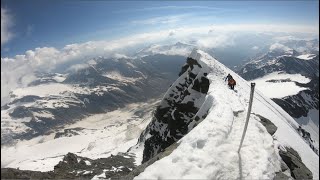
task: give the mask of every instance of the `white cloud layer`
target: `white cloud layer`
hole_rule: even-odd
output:
[[[292,49],[282,44],[278,43],[275,43],[271,45],[269,49],[270,51],[279,50],[284,51],[288,51]]]
[[[13,33],[11,31],[10,33],[10,28],[11,28],[13,24],[12,19],[9,13],[8,14],[8,10],[1,7],[1,46],[2,46],[6,43],[13,37]]]
[[[182,20],[188,16],[187,14],[183,14],[181,15],[165,16],[151,18],[147,19],[139,20],[132,21],[131,23],[141,25],[153,25],[158,24],[156,25],[163,24],[172,24]]]
[[[240,25],[222,25],[200,26],[193,26],[170,29],[155,32],[143,33],[109,41],[91,41],[83,43],[76,43],[67,45],[60,49],[52,47],[41,47],[26,51],[25,54],[15,56],[10,58],[6,57],[1,57],[1,104],[3,104],[10,91],[16,88],[25,86],[34,79],[34,72],[41,71],[52,71],[58,66],[68,64],[69,67],[75,64],[80,64],[88,60],[98,56],[112,57],[116,57],[126,51],[132,47],[136,47],[142,45],[146,45],[156,43],[160,44],[164,43],[181,41],[186,42],[190,42],[199,48],[209,48],[233,46],[234,32],[289,32],[318,33],[318,27],[292,26],[281,25],[279,26],[274,25],[244,24]],[[3,35],[2,32],[3,30],[1,26],[1,40]],[[180,54],[185,54],[185,51],[181,51]],[[2,8],[0,13],[5,13]],[[29,77],[23,79],[21,77]],[[171,52],[177,51],[176,49]]]
[[[260,48],[258,46],[254,46],[253,45],[252,50],[258,50]]]

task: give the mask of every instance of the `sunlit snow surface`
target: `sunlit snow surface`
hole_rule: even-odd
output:
[[[19,88],[13,91],[13,94],[17,96],[18,98],[21,97],[28,95],[35,95],[40,97],[44,97],[50,95],[57,95],[61,94],[65,92],[84,93],[81,89],[82,88],[77,88],[74,86],[65,84],[57,83],[51,83],[47,84],[42,84],[40,85],[27,87],[23,88]]]
[[[314,54],[305,54],[303,55],[297,56],[297,58],[306,60],[310,60],[314,58],[315,57],[317,56]]]
[[[291,146],[299,153],[306,166],[312,171],[314,179],[319,179],[319,158],[303,140],[295,130],[298,125],[288,114],[272,101],[264,96],[259,90],[255,91],[252,113],[261,115],[271,120],[278,128],[274,135],[274,139],[268,134],[265,128],[254,114],[251,115],[247,132],[240,154],[237,153],[244,125],[250,90],[250,84],[226,67],[202,51],[198,51],[190,56],[200,58],[200,63],[202,67],[208,67],[210,70],[208,77],[211,81],[208,94],[205,103],[207,107],[202,106],[201,108],[210,108],[207,117],[196,127],[179,141],[180,145],[168,156],[156,162],[147,168],[135,179],[273,179],[276,171],[280,171],[280,158],[278,155],[278,146]],[[224,82],[224,77],[229,73],[237,80],[236,91],[230,90]]]
[[[306,89],[308,88],[301,87],[295,84],[295,82],[298,82],[304,84],[310,82],[310,79],[300,74],[285,74],[281,72],[274,72],[265,76],[251,81],[252,82],[256,83],[256,88],[260,91],[266,96],[270,98],[282,98],[284,97],[298,94],[301,91]]]
[[[69,152],[77,153],[77,155],[95,159],[108,157],[112,154],[116,154],[119,152],[126,152],[130,147],[135,145],[141,132],[149,122],[151,118],[151,112],[159,101],[154,100],[144,103],[136,103],[128,105],[124,108],[107,113],[90,116],[74,124],[65,126],[60,132],[64,129],[77,128],[85,128],[82,130],[76,132],[80,134],[69,137],[62,137],[54,139],[54,133],[46,136],[41,136],[30,140],[20,141],[15,147],[2,147],[1,152],[1,166],[24,169],[28,170],[47,171],[53,170],[54,166]],[[137,151],[136,165],[140,164],[142,157],[142,150]],[[141,117],[139,117],[134,113],[138,111],[142,111],[146,114]]]

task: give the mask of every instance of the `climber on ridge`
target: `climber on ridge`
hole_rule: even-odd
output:
[[[236,82],[230,74],[229,73],[225,79],[225,81],[228,80],[228,84],[231,89],[233,90],[235,85],[236,85]]]

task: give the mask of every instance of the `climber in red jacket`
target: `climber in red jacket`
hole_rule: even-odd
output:
[[[235,84],[236,86],[236,82],[233,78],[229,80],[228,83],[229,86],[233,91]]]
[[[236,82],[230,74],[229,73],[225,79],[226,80],[228,80],[228,84],[231,89],[233,90],[235,85],[236,85]]]

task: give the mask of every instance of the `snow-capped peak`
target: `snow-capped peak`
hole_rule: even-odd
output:
[[[171,147],[169,143],[174,139],[178,144],[171,154],[147,167],[136,179],[158,179],[162,178],[187,179],[272,179],[280,175],[295,178],[319,178],[319,158],[297,132],[298,125],[295,120],[276,104],[256,89],[253,102],[253,107],[249,121],[249,125],[241,151],[237,152],[244,126],[250,91],[250,83],[245,80],[205,52],[198,50],[193,50],[183,68],[180,76],[167,92],[163,99],[146,131],[140,136],[140,141],[144,146],[144,157],[155,157],[157,153],[167,151],[162,147]],[[229,89],[224,79],[229,72],[237,82],[235,91]],[[292,152],[296,158],[301,160],[298,171],[289,159],[287,152]],[[186,122],[188,129],[177,129],[177,127],[184,126]],[[206,78],[209,80],[210,84],[204,83]],[[187,106],[189,111],[185,112]]]

